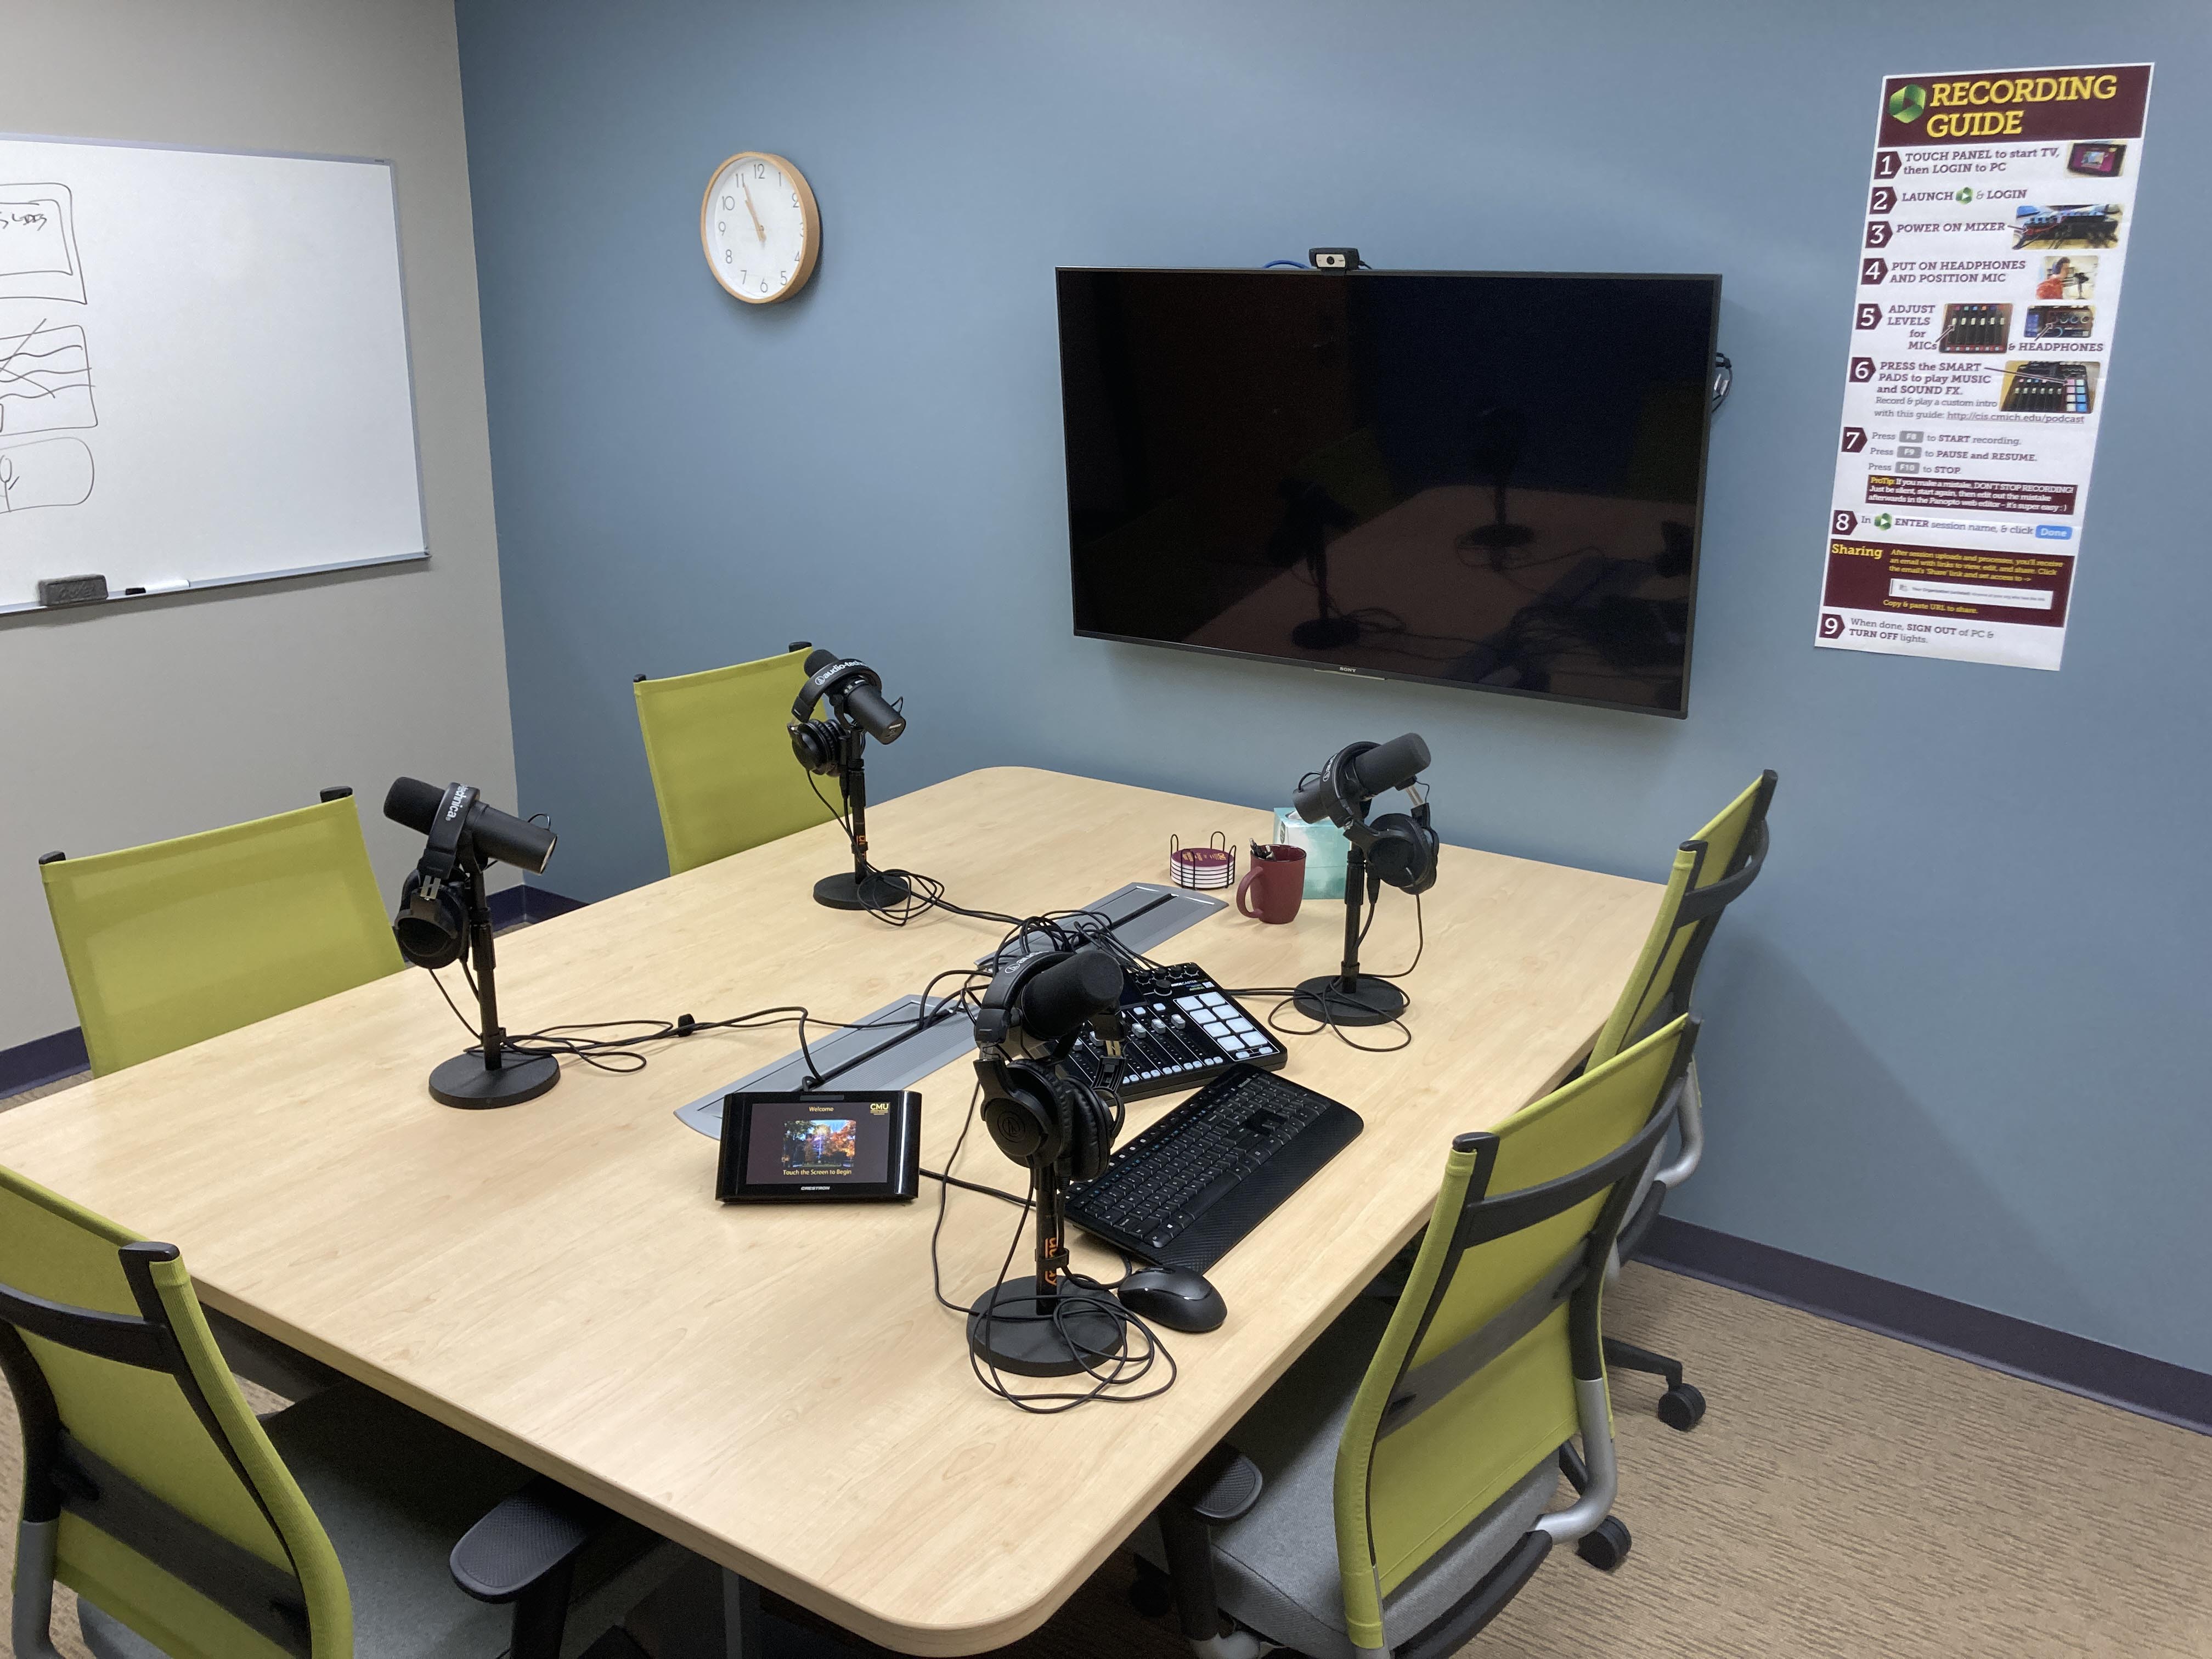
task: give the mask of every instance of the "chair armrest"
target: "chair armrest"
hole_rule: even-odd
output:
[[[1212,1528],[1246,1516],[1257,1502],[1265,1482],[1257,1466],[1226,1443],[1216,1446],[1162,1503],[1157,1516],[1182,1634],[1202,1652],[1222,1652],[1223,1626],[1212,1566]]]
[[[1209,1526],[1229,1523],[1247,1515],[1259,1500],[1264,1484],[1260,1468],[1232,1446],[1224,1443],[1215,1447],[1172,1492],[1169,1501]]]
[[[513,1603],[509,1659],[560,1659],[578,1556],[615,1518],[611,1510],[554,1481],[540,1477],[487,1513],[456,1544],[448,1559],[452,1577],[462,1590],[486,1603]]]
[[[556,1482],[540,1476],[481,1517],[453,1548],[448,1564],[458,1587],[478,1600],[496,1604],[515,1601],[558,1569],[572,1565],[577,1554],[614,1518],[610,1510]]]

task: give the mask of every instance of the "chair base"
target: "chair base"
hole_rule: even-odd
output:
[[[848,872],[818,880],[812,890],[815,902],[828,908],[852,910],[877,910],[892,908],[907,902],[912,896],[911,890],[902,879],[878,872],[871,872],[864,884],[855,873]]]
[[[1063,1285],[1055,1297],[1040,1297],[1036,1278],[1027,1275],[994,1286],[973,1304],[968,1324],[969,1344],[973,1355],[982,1363],[1002,1372],[1039,1378],[1073,1375],[1113,1362],[1124,1350],[1125,1316],[1110,1297],[1078,1286]]]
[[[489,1109],[516,1104],[538,1097],[550,1091],[560,1080],[559,1060],[552,1054],[504,1055],[499,1070],[487,1070],[481,1054],[465,1053],[440,1064],[431,1073],[428,1085],[431,1096],[443,1104],[460,1109]]]
[[[1668,1356],[1609,1336],[1604,1340],[1604,1358],[1608,1370],[1630,1371],[1662,1377],[1668,1385],[1655,1412],[1664,1425],[1685,1433],[1695,1428],[1705,1415],[1706,1403],[1701,1392],[1685,1380],[1683,1363]]]

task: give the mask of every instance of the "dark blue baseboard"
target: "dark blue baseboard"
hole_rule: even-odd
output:
[[[1638,1261],[1886,1335],[2202,1433],[2212,1434],[2212,1375],[1662,1215],[1655,1220],[1638,1251]]]
[[[80,1030],[72,1029],[0,1051],[0,1099],[88,1070],[88,1060]],[[491,895],[489,904],[495,927],[503,928],[525,921],[534,923],[581,908],[585,902],[544,889],[518,885]]]
[[[0,1051],[0,1098],[13,1095],[88,1070],[88,1060],[80,1030],[72,1029]]]
[[[547,890],[519,884],[490,895],[489,906],[495,927],[505,928],[525,921],[536,923],[584,908],[586,902]]]

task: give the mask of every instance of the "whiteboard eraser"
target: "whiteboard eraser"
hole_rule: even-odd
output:
[[[93,574],[39,580],[36,586],[38,601],[41,606],[61,606],[103,601],[109,597],[105,575]]]

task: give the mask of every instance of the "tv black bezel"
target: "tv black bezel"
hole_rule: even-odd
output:
[[[1693,513],[1689,593],[1681,675],[1681,707],[1675,708],[1401,672],[1311,661],[1306,659],[1073,627],[1073,636],[1152,647],[1364,679],[1400,681],[1680,720],[1688,718],[1714,404],[1708,397],[1704,405]],[[1693,282],[1711,284],[1712,326],[1706,349],[1709,369],[1717,356],[1723,280],[1719,273],[1361,270],[1357,271],[1221,267],[1055,266],[1055,337],[1060,350],[1063,437],[1063,492],[1066,498],[1069,618],[1075,623],[1075,507],[1066,482],[1073,471],[1069,445],[1072,434],[1063,331],[1060,326],[1060,279],[1066,276],[1110,275],[1230,276],[1273,280],[1388,281],[1408,278],[1476,277],[1537,281],[1582,280]]]

